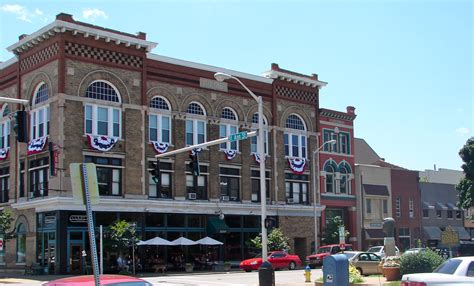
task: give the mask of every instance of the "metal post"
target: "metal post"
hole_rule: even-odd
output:
[[[263,117],[263,100],[260,95],[257,99],[258,107],[258,127],[259,129],[257,141],[257,151],[260,157],[260,186],[261,208],[261,218],[262,240],[262,258],[263,262],[267,262],[268,248],[267,230],[265,226],[266,214],[266,192],[265,163],[264,140]]]
[[[104,226],[100,225],[100,274],[103,274],[103,227]]]
[[[90,197],[89,191],[87,171],[87,168],[85,164],[82,164],[83,185],[85,205],[86,205],[86,212],[89,230],[89,236],[91,252],[94,277],[95,282],[95,286],[100,286],[99,265],[98,266],[97,251],[96,244],[94,227]]]

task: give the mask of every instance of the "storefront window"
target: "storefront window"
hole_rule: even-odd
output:
[[[204,227],[205,225],[204,221],[206,220],[206,216],[198,215],[189,215],[187,216],[188,222],[188,227],[199,228]]]
[[[185,225],[185,216],[181,214],[169,214],[168,217],[168,227],[184,227]]]
[[[108,226],[110,225],[117,220],[117,214],[114,212],[95,212],[95,226],[97,227],[101,225],[104,226]]]
[[[244,216],[244,223],[243,227],[246,228],[259,228],[260,226],[260,216]]]
[[[16,263],[25,263],[26,259],[26,229],[25,225],[22,223],[18,225],[17,230],[17,235],[16,242],[17,246],[16,257]]]
[[[240,201],[240,169],[234,168],[224,168],[220,167],[220,179],[221,201]]]
[[[98,185],[99,191],[99,195],[104,196],[120,196],[122,193],[121,183],[122,177],[122,159],[101,157],[85,156],[85,163],[96,163]]]
[[[5,240],[3,236],[4,235],[0,235],[0,240],[2,244],[2,247],[0,251],[0,264],[4,264],[5,262],[5,248],[6,248],[5,244]]]
[[[145,219],[146,223],[146,227],[164,227],[165,225],[165,214],[153,213],[147,213]]]

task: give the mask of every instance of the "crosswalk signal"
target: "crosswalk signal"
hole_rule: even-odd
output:
[[[157,184],[159,184],[161,179],[160,163],[158,159],[157,162],[153,162],[151,163],[152,167],[153,168],[149,171],[152,176],[152,180]]]
[[[200,176],[200,168],[199,163],[198,152],[194,152],[194,155],[192,154],[189,155],[189,158],[191,159],[191,163],[190,161],[189,165],[194,176]]]
[[[15,132],[17,141],[20,142],[27,143],[28,139],[27,132],[27,112],[23,110],[20,110],[15,113],[14,118],[15,122],[14,123],[13,129]]]
[[[270,229],[270,228],[274,228],[276,225],[276,220],[273,218],[268,217],[266,218],[265,219],[265,228]]]

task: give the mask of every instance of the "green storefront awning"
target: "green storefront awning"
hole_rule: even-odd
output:
[[[217,217],[210,217],[209,216],[208,221],[207,229],[209,233],[228,233],[229,229],[228,225],[226,224],[224,220],[222,220]]]

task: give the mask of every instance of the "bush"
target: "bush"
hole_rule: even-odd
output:
[[[349,266],[349,283],[360,283],[364,281],[360,273],[352,263],[350,263]]]
[[[417,273],[429,273],[433,271],[437,267],[444,262],[444,259],[435,252],[431,250],[423,251],[415,254],[411,254],[403,255],[400,260],[400,271],[402,275],[406,274]]]

